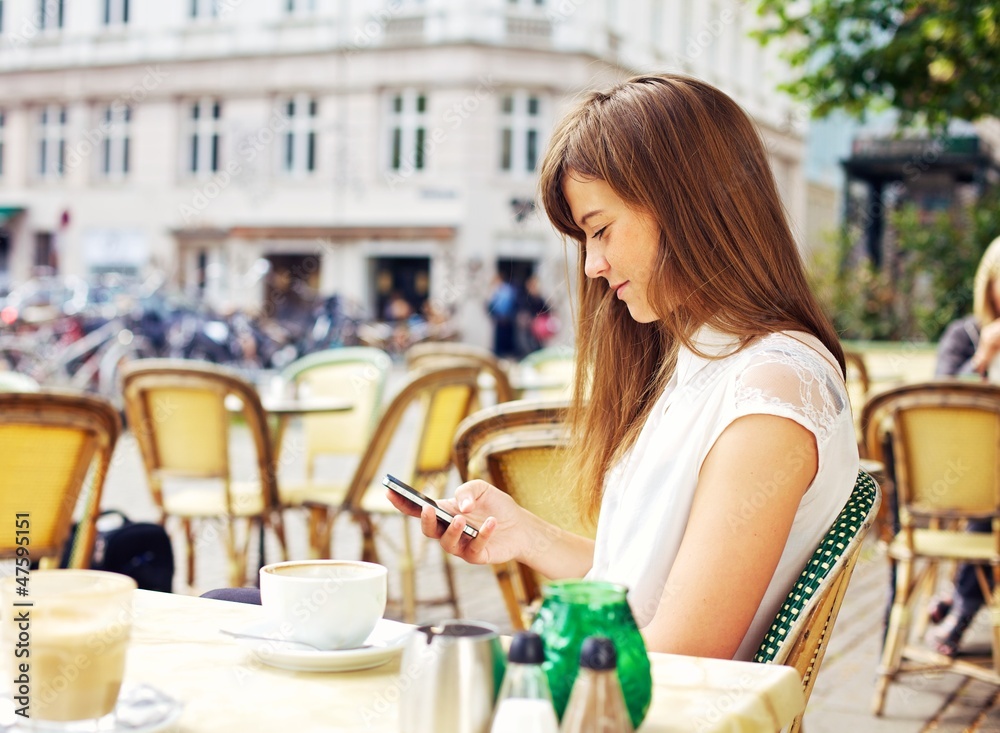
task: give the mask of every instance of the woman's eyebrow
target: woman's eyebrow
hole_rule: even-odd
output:
[[[603,210],[594,210],[589,212],[581,218],[579,222],[581,227],[585,225],[588,219],[596,215],[603,213]]]

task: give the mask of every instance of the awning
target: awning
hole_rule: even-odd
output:
[[[25,209],[22,207],[0,206],[0,227],[7,222],[7,220],[20,213]]]

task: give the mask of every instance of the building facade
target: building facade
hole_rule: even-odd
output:
[[[45,270],[91,277],[110,270],[141,278],[158,269],[177,286],[212,303],[278,312],[295,300],[338,293],[378,320],[390,298],[400,294],[417,310],[427,301],[454,311],[465,341],[488,344],[490,329],[483,302],[495,271],[519,281],[535,273],[559,310],[569,310],[565,248],[536,207],[536,165],[554,123],[584,89],[609,85],[638,71],[680,71],[704,78],[736,98],[759,123],[794,227],[804,233],[807,206],[802,162],[805,116],[775,90],[785,71],[775,52],[746,37],[755,16],[740,3],[691,0],[138,0],[0,0],[0,285],[13,285]]]

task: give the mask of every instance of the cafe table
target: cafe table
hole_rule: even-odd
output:
[[[184,704],[176,730],[188,732],[231,731],[250,732],[365,731],[399,733],[398,702],[407,680],[399,655],[379,667],[360,671],[338,672],[298,672],[275,668],[262,663],[244,643],[224,635],[218,630],[247,628],[264,620],[259,606],[138,590],[134,597],[134,626],[127,659],[125,685],[147,684]],[[805,708],[799,676],[791,667],[697,658],[651,653],[654,682],[653,703],[639,733],[668,732],[778,731]]]
[[[261,395],[261,405],[264,412],[276,419],[272,432],[272,444],[275,456],[280,457],[283,439],[289,420],[294,417],[335,413],[351,411],[356,406],[352,400],[334,397],[279,396]],[[240,413],[243,408],[242,402],[234,394],[226,397],[226,408],[233,413]]]

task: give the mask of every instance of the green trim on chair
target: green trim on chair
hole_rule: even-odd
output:
[[[817,590],[847,556],[845,552],[855,538],[870,526],[878,501],[878,487],[872,477],[861,469],[850,498],[805,567],[780,608],[752,661],[762,663],[773,663],[783,647],[798,635],[789,633],[798,621],[807,617]]]

